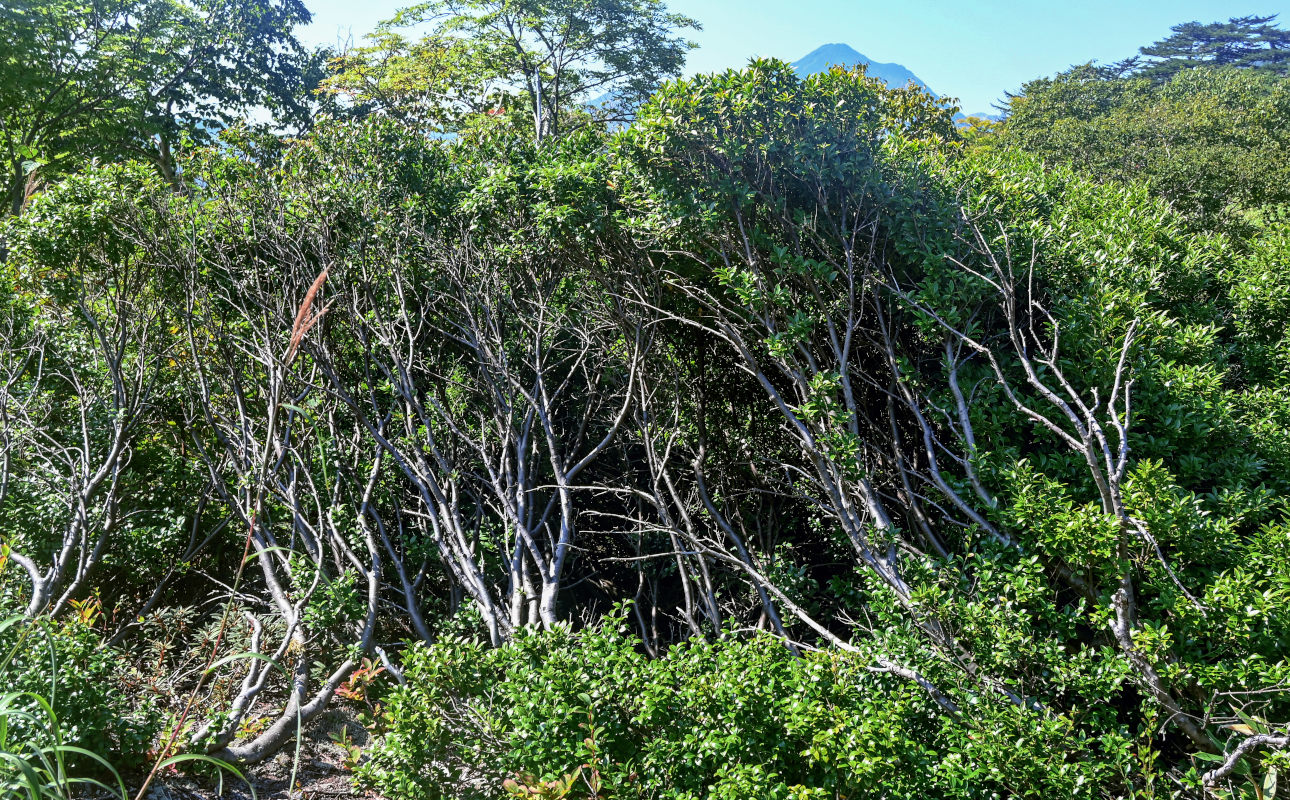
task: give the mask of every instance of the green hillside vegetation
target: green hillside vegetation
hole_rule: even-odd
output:
[[[1176,26],[1174,36],[1142,49],[1142,55],[1111,66],[1081,65],[1057,76],[1030,81],[1008,104],[1008,124],[1002,127],[999,142],[1040,156],[1050,163],[1066,163],[1097,179],[1144,183],[1191,221],[1207,227],[1238,224],[1249,210],[1287,204],[1286,131],[1283,123],[1290,109],[1286,77],[1290,69],[1290,32],[1274,26],[1270,17],[1246,17],[1209,25],[1192,23]]]
[[[207,10],[272,28],[215,37],[223,52],[280,52],[255,86],[239,68],[191,84],[223,113],[292,85],[279,126],[214,128],[120,104],[62,117],[39,106],[64,61],[0,59],[25,82],[0,81],[13,201],[0,229],[0,599],[9,622],[0,626],[0,784],[15,797],[70,797],[93,778],[105,793],[140,795],[179,766],[230,780],[285,751],[331,708],[360,714],[372,739],[343,745],[356,785],[389,798],[1253,798],[1272,800],[1290,779],[1290,229],[1287,79],[1256,57],[1158,70],[1168,53],[1106,69],[1088,65],[1025,85],[1001,124],[961,130],[947,101],[838,68],[804,78],[778,60],[677,80],[693,23],[654,0],[443,0],[413,9],[346,54],[308,54],[293,43],[304,8],[240,0]],[[47,45],[51,15],[88,13],[82,6],[34,3],[0,9],[0,24]],[[650,98],[636,110],[588,105],[608,92]],[[172,0],[139,0],[121,15],[172,14]],[[1229,25],[1281,36],[1272,19],[1240,18]],[[113,43],[99,66],[135,70]]]

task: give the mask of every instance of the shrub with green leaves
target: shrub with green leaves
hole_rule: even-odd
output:
[[[33,714],[31,718],[9,720],[10,735],[43,747],[56,744],[52,738],[56,733],[59,744],[75,746],[108,759],[113,765],[123,768],[139,766],[160,729],[162,720],[145,697],[137,696],[126,684],[132,670],[123,654],[105,644],[101,635],[82,621],[71,619],[59,622],[19,621],[0,630],[0,653],[6,654],[0,664],[0,677],[7,691],[15,694],[10,704]],[[82,766],[96,767],[77,757],[72,760]],[[47,719],[52,715],[57,721],[57,729],[52,729]],[[36,696],[49,705],[43,710]]]
[[[5,688],[0,694],[0,792],[6,797],[23,797],[33,800],[72,798],[91,786],[123,799],[126,791],[111,759],[120,759],[137,766],[159,726],[141,714],[147,707],[133,704],[119,683],[127,668],[120,655],[104,647],[100,638],[82,620],[59,623],[13,616],[0,621],[0,678]]]
[[[98,590],[126,650],[149,665],[150,686],[192,688],[203,713],[186,745],[250,762],[267,757],[336,698],[364,698],[378,662],[407,681],[387,697],[383,739],[360,772],[368,784],[394,797],[1134,797],[1270,790],[1284,767],[1290,706],[1290,436],[1286,217],[1246,155],[1275,152],[1281,132],[1232,119],[1276,120],[1285,87],[1199,70],[1161,84],[1082,85],[1070,75],[1016,102],[1015,136],[1031,111],[1036,139],[1023,149],[963,145],[944,101],[842,69],[804,78],[783,63],[757,60],[744,69],[667,84],[624,132],[580,129],[534,141],[484,117],[464,136],[436,140],[391,118],[326,121],[298,139],[260,147],[245,136],[185,160],[183,192],[132,165],[96,169],[41,195],[3,229],[9,251],[0,282],[0,532],[19,567],[11,601],[52,622],[64,658],[96,681],[50,694],[61,721],[108,751],[129,751],[130,708],[110,688],[127,669],[76,617]],[[1198,147],[1169,162],[1137,124],[1159,105]],[[1089,131],[1119,141],[1159,170],[1137,184],[1101,161],[1121,153],[1102,139],[1071,149]],[[1074,124],[1041,101],[1130,103],[1133,121],[1098,106]],[[1073,152],[1082,171],[1044,161],[1046,147]]]
[[[948,715],[918,687],[875,669],[867,656],[826,650],[795,655],[783,641],[767,636],[694,640],[673,646],[659,659],[647,657],[619,614],[586,631],[525,632],[500,649],[459,637],[406,653],[406,683],[385,697],[382,738],[359,770],[360,783],[398,799],[502,798],[528,787],[567,787],[567,793],[534,796],[685,799],[882,797],[887,798],[1098,797],[1129,778],[1149,782],[1157,774],[1138,738],[1150,739],[1150,729],[1089,734],[1087,727],[1056,718],[1036,726],[1024,713],[982,709]]]
[[[1233,214],[1243,208],[1286,202],[1286,121],[1290,116],[1290,85],[1283,79],[1241,68],[1188,68],[1159,83],[1144,77],[1124,77],[1088,64],[1051,77],[1029,81],[1009,103],[1009,113],[997,136],[980,139],[987,147],[1000,143],[1039,155],[1051,164],[1069,164],[1100,180],[1140,181],[1202,225],[1231,224]]]

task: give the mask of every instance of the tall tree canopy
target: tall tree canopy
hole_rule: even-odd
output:
[[[172,147],[185,135],[203,142],[213,132],[257,107],[266,108],[281,119],[299,122],[306,116],[309,101],[305,86],[318,63],[292,35],[295,27],[311,18],[301,0],[13,0],[0,5],[0,147],[8,211],[17,213],[36,180],[85,165],[89,160],[140,159],[151,162],[168,176],[173,169]]]
[[[570,124],[570,114],[578,110],[601,119],[620,119],[652,93],[662,80],[680,73],[686,52],[694,46],[678,32],[699,27],[693,19],[670,12],[661,0],[432,0],[400,12],[369,38],[371,44],[338,59],[329,87],[363,105],[435,123],[450,122],[467,112],[516,106],[529,117],[537,140],[555,135]],[[399,29],[429,22],[433,27],[418,43],[399,33]]]
[[[1290,202],[1290,160],[1284,156],[1290,141],[1290,83],[1256,71],[1231,68],[1187,69],[1160,83],[1146,77],[1114,77],[1092,65],[1084,65],[1053,77],[1030,81],[1009,103],[1009,114],[997,137],[980,140],[988,146],[997,142],[1032,152],[1049,162],[1071,164],[1100,179],[1142,181],[1201,225],[1226,224],[1247,207]]]
[[[1133,58],[1119,65],[1124,71],[1159,81],[1167,80],[1180,71],[1201,66],[1228,66],[1252,69],[1281,76],[1290,73],[1290,32],[1275,25],[1276,15],[1260,16],[1231,17],[1228,21],[1204,24],[1194,21],[1172,26],[1173,35],[1140,49],[1141,56]]]

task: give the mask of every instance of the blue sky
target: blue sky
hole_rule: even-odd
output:
[[[1192,20],[1208,22],[1246,14],[1280,14],[1282,25],[1290,25],[1290,0],[979,0],[673,0],[668,6],[698,20],[705,29],[691,37],[701,46],[690,55],[688,73],[718,70],[742,64],[751,56],[781,57],[791,62],[824,43],[845,42],[875,61],[902,63],[940,94],[959,97],[966,111],[988,111],[994,102],[1029,78],[1050,74],[1087,60],[1115,61],[1135,53],[1138,47],[1168,35],[1171,24]],[[411,3],[406,0],[304,0],[316,19],[302,37],[314,44],[333,44],[350,36],[356,42],[380,20]]]

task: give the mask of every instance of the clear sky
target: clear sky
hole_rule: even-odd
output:
[[[1192,20],[1210,22],[1248,14],[1280,14],[1282,25],[1290,25],[1290,0],[958,0],[671,0],[669,7],[697,19],[705,29],[691,37],[701,46],[691,54],[686,70],[691,73],[718,70],[740,65],[753,56],[779,57],[792,62],[824,43],[845,42],[874,61],[902,63],[940,94],[959,97],[966,112],[989,111],[992,104],[1030,78],[1047,75],[1089,60],[1112,62],[1136,53],[1138,47],[1167,36],[1171,25]],[[316,19],[302,37],[313,44],[332,44],[350,37],[355,41],[410,0],[304,0]]]

